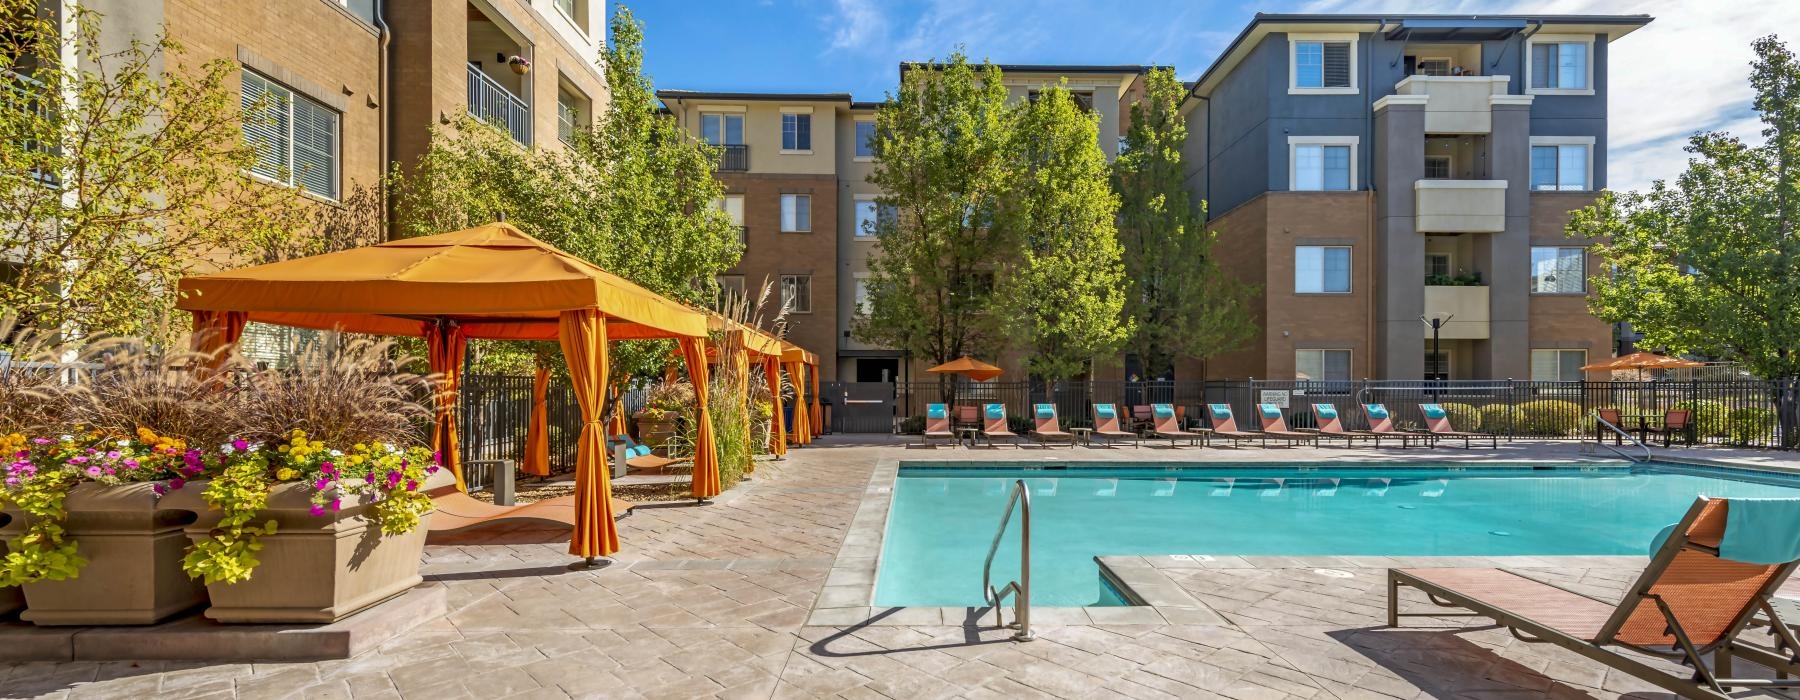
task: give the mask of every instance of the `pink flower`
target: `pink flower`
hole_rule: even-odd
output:
[[[32,442],[40,445],[51,444],[53,441],[49,439],[39,437],[41,438],[33,438]]]
[[[330,479],[322,477],[313,483],[315,491],[323,491],[330,487],[331,483]]]
[[[168,490],[162,483],[155,483],[152,487],[154,493],[159,496],[166,494]]]
[[[239,439],[232,441],[231,446],[238,451],[248,451],[248,443],[242,439]]]
[[[373,473],[365,474],[364,480],[366,484],[373,484],[375,480],[375,477]]]
[[[418,482],[413,480],[408,480],[406,483],[406,490],[410,492],[417,490],[418,486]]]
[[[98,477],[103,473],[99,466],[91,466],[86,469],[87,474],[92,477]]]
[[[312,516],[317,517],[325,515],[325,509],[323,506],[315,504],[310,507],[309,512]]]
[[[387,475],[388,486],[391,488],[399,484],[403,475],[396,471],[390,471]]]
[[[105,458],[109,460],[115,460],[120,459],[121,455],[118,451],[114,450],[115,451],[109,451],[105,454]]]
[[[183,478],[174,478],[169,481],[169,487],[172,489],[180,489],[184,487],[186,482]]]
[[[129,469],[135,469],[139,468],[140,462],[134,459],[127,459],[123,461],[123,465]]]
[[[6,485],[15,487],[20,485],[21,481],[19,477],[15,476],[9,476],[4,482]]]
[[[333,499],[330,503],[330,507],[332,511],[336,511],[340,510],[341,506],[341,499]]]

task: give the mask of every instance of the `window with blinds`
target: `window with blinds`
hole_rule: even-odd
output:
[[[1531,381],[1581,381],[1586,376],[1580,368],[1587,364],[1587,351],[1583,349],[1532,349],[1531,354]]]
[[[339,114],[334,110],[248,69],[243,69],[241,91],[242,129],[245,142],[256,151],[257,160],[250,170],[257,175],[291,186],[300,187],[316,195],[335,200],[339,194],[338,151]]]
[[[1349,88],[1353,86],[1351,41],[1294,41],[1291,59],[1294,65],[1293,88]]]
[[[783,305],[791,313],[811,313],[810,275],[781,275],[781,298]]]
[[[1588,44],[1573,42],[1532,42],[1530,55],[1531,69],[1531,88],[1557,90],[1587,90],[1588,69],[1587,64]]]
[[[1530,252],[1531,258],[1531,292],[1541,294],[1579,294],[1585,292],[1585,249],[1580,247],[1532,247]]]

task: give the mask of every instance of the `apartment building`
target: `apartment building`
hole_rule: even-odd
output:
[[[854,101],[848,93],[760,93],[663,90],[657,96],[690,134],[724,149],[717,174],[728,190],[720,205],[738,223],[746,248],[742,261],[719,280],[723,286],[755,292],[767,281],[790,308],[789,335],[805,347],[818,349],[824,379],[878,383],[915,375],[928,365],[922,360],[904,358],[900,352],[860,341],[851,333],[856,309],[865,302],[870,258],[875,252],[875,221],[888,214],[877,201],[883,192],[868,181],[875,164],[871,145],[879,103]],[[1028,100],[1049,85],[1063,85],[1100,118],[1100,147],[1109,159],[1116,157],[1128,105],[1141,90],[1142,66],[1070,66],[1005,64],[1000,66],[1011,99]],[[928,64],[901,64],[902,80],[907,71],[926,68]],[[1020,369],[1019,357],[1001,361],[1012,372]]]
[[[1253,20],[1193,85],[1183,107],[1189,123],[1189,181],[1195,194],[1208,201],[1221,267],[1260,286],[1258,337],[1249,349],[1212,359],[1203,370],[1208,377],[1569,380],[1583,377],[1578,367],[1610,354],[1612,329],[1588,312],[1586,279],[1599,263],[1584,242],[1563,236],[1570,211],[1589,204],[1606,184],[1608,45],[1651,21],[1647,16],[1264,15]],[[1184,378],[1199,376],[1194,363],[1183,363]]]

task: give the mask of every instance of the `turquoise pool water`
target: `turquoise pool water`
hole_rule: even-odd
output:
[[[1118,604],[1103,588],[1094,556],[1131,554],[1475,556],[1643,554],[1656,531],[1679,518],[1697,495],[1736,497],[1800,496],[1800,478],[1736,470],[1668,465],[1495,468],[1444,466],[1329,468],[1090,466],[1020,468],[1016,465],[909,467],[903,463],[895,486],[875,594],[877,606],[961,606],[982,604],[981,568],[1011,485],[1023,477],[1031,490],[1033,514],[1033,605],[1072,606]],[[1016,517],[994,562],[997,584],[1017,575],[1018,527]]]

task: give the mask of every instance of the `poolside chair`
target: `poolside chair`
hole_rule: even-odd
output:
[[[1211,423],[1211,436],[1216,437],[1221,437],[1231,440],[1234,448],[1238,442],[1260,439],[1260,434],[1238,430],[1229,404],[1207,404]]]
[[[1316,442],[1319,434],[1289,430],[1286,425],[1282,412],[1278,405],[1266,404],[1259,404],[1258,410],[1262,428],[1261,434],[1265,445],[1269,438],[1284,440],[1290,445],[1302,442]]]
[[[1643,427],[1643,432],[1647,443],[1649,434],[1659,434],[1663,437],[1664,447],[1670,447],[1673,436],[1681,435],[1687,444],[1692,444],[1692,411],[1685,409],[1673,409],[1665,412],[1662,428]]]
[[[1172,404],[1152,404],[1153,423],[1149,431],[1148,437],[1170,440],[1172,448],[1178,440],[1187,440],[1194,445],[1201,445],[1207,436],[1206,432],[1187,431],[1179,428],[1179,418]]]
[[[1035,404],[1034,409],[1034,425],[1028,434],[1036,441],[1042,444],[1052,441],[1066,441],[1072,449],[1075,443],[1073,434],[1061,429],[1054,404]]]
[[[1472,449],[1472,440],[1487,437],[1490,441],[1490,447],[1497,449],[1497,435],[1457,431],[1450,425],[1447,413],[1438,403],[1419,404],[1429,432],[1434,439],[1449,438],[1462,438],[1465,442],[1465,449]]]
[[[1602,408],[1595,411],[1597,422],[1595,426],[1595,437],[1597,442],[1603,442],[1610,435],[1615,441],[1615,445],[1621,445],[1624,437],[1623,433],[1626,429],[1623,424],[1622,412],[1616,408]],[[1599,423],[1611,424],[1617,431],[1608,430]]]
[[[665,457],[654,454],[651,448],[638,443],[628,435],[621,434],[611,436],[608,440],[609,453],[614,444],[623,444],[626,449],[628,470],[640,473],[662,473],[666,468],[689,461],[686,459],[678,459]]]
[[[1340,415],[1335,405],[1327,403],[1312,403],[1314,415],[1319,427],[1310,429],[1302,428],[1297,430],[1317,435],[1321,438],[1342,439],[1346,447],[1353,446],[1355,439],[1371,439],[1379,442],[1379,436],[1365,431],[1351,431],[1343,428]]]
[[[1412,440],[1419,440],[1429,444],[1430,436],[1426,434],[1412,431],[1400,431],[1393,426],[1390,412],[1380,403],[1362,404],[1369,427],[1366,432],[1376,437],[1376,448],[1380,448],[1380,439],[1384,437],[1399,439],[1403,448],[1408,446]]]
[[[1094,403],[1093,408],[1095,420],[1092,436],[1106,440],[1110,446],[1114,442],[1121,439],[1129,439],[1133,441],[1135,447],[1139,446],[1140,434],[1120,429],[1119,417],[1115,405],[1110,403]]]
[[[1792,535],[1800,524],[1800,499],[1711,499],[1701,496],[1652,548],[1652,560],[1616,605],[1503,570],[1480,568],[1390,569],[1388,576],[1388,625],[1397,628],[1400,617],[1441,615],[1398,612],[1399,587],[1419,588],[1436,605],[1470,610],[1475,616],[1491,618],[1522,641],[1553,643],[1623,673],[1688,698],[1726,698],[1728,687],[1800,688],[1800,680],[1786,680],[1788,674],[1800,673],[1800,662],[1792,655],[1800,644],[1771,604],[1771,597],[1800,564],[1800,539]],[[1787,652],[1777,653],[1738,641],[1734,638],[1761,611]],[[1775,670],[1782,680],[1728,678],[1732,657],[1746,658]],[[1672,675],[1616,650],[1614,646],[1677,660],[1692,669],[1692,677]],[[1702,655],[1713,651],[1719,661],[1709,669]]]
[[[977,428],[982,426],[980,407],[972,405],[958,405],[956,409],[956,417],[953,424],[953,428]]]
[[[1151,406],[1146,404],[1131,406],[1129,417],[1131,424],[1129,429],[1142,433],[1148,430],[1154,423]]]
[[[991,447],[995,437],[1005,438],[1017,445],[1018,435],[1010,430],[1004,404],[992,403],[984,405],[983,412],[985,421],[981,434],[986,437]]]
[[[939,403],[927,404],[924,429],[921,434],[921,444],[930,445],[933,439],[957,440],[958,436],[950,427],[949,411],[947,405]]]

